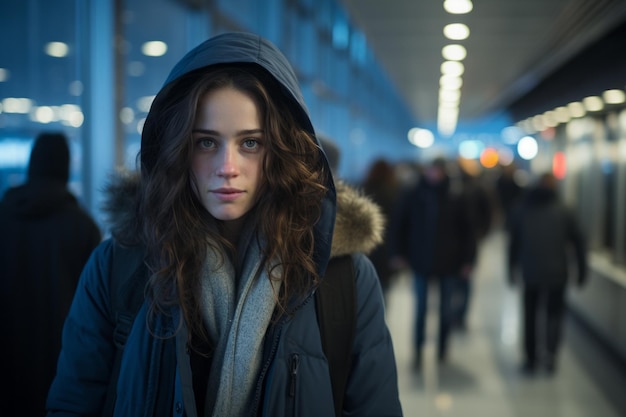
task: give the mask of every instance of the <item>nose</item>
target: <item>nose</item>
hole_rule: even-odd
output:
[[[232,177],[238,175],[237,154],[236,150],[226,145],[222,150],[220,157],[218,159],[217,175],[223,177]]]

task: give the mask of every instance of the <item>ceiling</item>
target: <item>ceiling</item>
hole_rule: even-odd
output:
[[[447,43],[459,43],[467,48],[467,56],[463,61],[465,68],[459,108],[459,125],[487,120],[507,109],[510,104],[523,97],[554,71],[626,19],[626,0],[473,0],[473,9],[469,14],[459,15],[448,14],[443,7],[443,0],[342,0],[353,24],[363,31],[374,54],[414,113],[419,124],[436,126],[439,87],[440,65],[444,61],[441,51]],[[470,30],[469,38],[461,41],[449,41],[443,34],[443,27],[450,23],[465,23]]]

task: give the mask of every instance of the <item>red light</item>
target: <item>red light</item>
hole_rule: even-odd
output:
[[[552,164],[552,168],[554,176],[558,179],[561,180],[565,178],[567,169],[566,168],[566,159],[564,153],[559,151],[554,154]]]

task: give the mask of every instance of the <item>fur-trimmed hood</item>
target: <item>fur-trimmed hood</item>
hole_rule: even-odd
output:
[[[368,254],[383,241],[383,233],[386,221],[379,206],[358,190],[338,180],[336,184],[337,196],[337,209],[331,249],[331,258],[351,253],[360,252]]]
[[[331,250],[331,258],[351,253],[362,252],[368,254],[377,246],[382,243],[385,224],[385,219],[379,206],[358,190],[338,180],[336,184],[337,196],[337,208]],[[106,190],[105,204],[103,208],[107,216],[107,223],[113,236],[118,238],[122,237],[124,241],[131,241],[137,236],[136,225],[135,201],[139,186],[139,176],[135,173],[121,172],[111,178]]]

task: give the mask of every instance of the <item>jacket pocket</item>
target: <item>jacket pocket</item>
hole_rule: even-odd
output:
[[[300,358],[299,354],[295,353],[290,355],[290,372],[289,391],[288,395],[290,400],[292,404],[292,415],[296,417],[298,406],[297,401],[299,396],[298,393],[298,375],[300,362]]]

